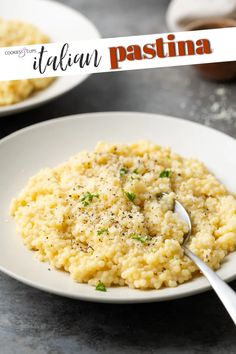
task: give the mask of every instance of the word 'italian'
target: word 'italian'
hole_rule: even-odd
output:
[[[98,67],[100,63],[102,57],[101,57],[96,49],[91,53],[78,53],[74,55],[68,52],[69,50],[69,44],[65,43],[62,47],[59,55],[51,56],[47,57],[47,51],[44,46],[42,46],[38,57],[34,57],[33,68],[35,70],[39,70],[40,74],[44,74],[46,72],[47,68],[51,67],[53,71],[61,70],[66,71],[70,67],[74,66],[76,64],[82,69],[89,66]]]
[[[210,42],[208,39],[199,39],[195,42],[191,40],[179,41],[175,41],[175,34],[169,34],[166,41],[162,38],[158,38],[154,43],[150,43],[146,44],[142,47],[136,44],[130,45],[126,47],[121,46],[109,48],[110,54],[110,61],[111,69],[122,69],[121,62],[127,61],[133,61],[147,59],[162,58],[182,56],[195,55],[211,54],[212,52]]]

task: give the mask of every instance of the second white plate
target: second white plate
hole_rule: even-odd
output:
[[[190,295],[209,289],[208,282],[204,277],[200,277],[174,288],[147,291],[133,290],[127,287],[111,288],[105,293],[99,292],[87,284],[79,284],[72,281],[67,273],[59,271],[48,271],[48,265],[40,262],[34,257],[34,253],[27,250],[24,246],[21,238],[16,232],[15,222],[9,219],[9,207],[11,199],[17,195],[28,179],[40,169],[46,167],[52,167],[66,160],[71,156],[85,149],[93,149],[98,140],[126,143],[143,139],[147,139],[159,144],[172,147],[174,151],[186,156],[196,157],[203,161],[232,192],[236,192],[235,174],[236,168],[236,159],[233,153],[236,149],[236,141],[228,136],[219,132],[191,122],[165,116],[142,113],[112,112],[77,115],[44,122],[17,132],[4,139],[0,143],[1,176],[0,181],[0,270],[27,284],[52,293],[85,300],[103,302],[142,302],[167,300]],[[228,281],[236,277],[236,251],[228,256],[218,273],[222,278]]]
[[[85,39],[93,39],[100,38],[100,34],[93,24],[84,16],[80,13],[66,6],[54,1],[44,0],[1,0],[1,12],[0,16],[5,19],[13,19],[27,22],[36,26],[44,33],[50,36],[51,42],[60,42],[77,41]],[[44,90],[38,92],[26,99],[18,103],[7,106],[0,106],[0,116],[3,116],[20,112],[42,104],[68,91],[79,84],[86,79],[89,75],[78,75],[74,76],[67,76],[58,78],[54,83]]]

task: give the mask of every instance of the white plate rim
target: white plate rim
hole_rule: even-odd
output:
[[[36,281],[32,281],[25,278],[10,271],[0,264],[0,271],[17,280],[25,284],[48,293],[69,298],[91,302],[110,303],[116,304],[135,303],[144,303],[168,301],[188,297],[197,294],[205,292],[211,289],[210,285],[206,283],[198,288],[188,290],[183,293],[165,295],[162,297],[154,297],[156,296],[136,298],[135,295],[127,298],[111,298],[105,297],[106,293],[96,292],[93,297],[92,295],[70,294],[62,290],[59,291],[37,283]],[[97,118],[111,115],[115,116],[124,115],[137,115],[146,115],[154,118],[157,117],[170,120],[171,121],[175,120],[185,124],[203,128],[231,140],[235,144],[236,140],[232,137],[222,132],[210,127],[205,126],[196,122],[187,120],[177,117],[167,115],[144,112],[126,111],[106,111],[104,112],[96,112],[77,114],[55,118],[28,126],[10,134],[0,140],[0,146],[17,136],[44,126],[56,124],[59,122],[63,123],[65,121],[77,119],[84,119],[92,116]],[[236,278],[236,272],[233,274],[223,278],[226,282],[230,282]],[[150,292],[157,292],[160,290],[150,290]],[[149,292],[149,290],[145,291],[140,291],[144,293]],[[134,290],[134,292],[141,292],[138,290]]]

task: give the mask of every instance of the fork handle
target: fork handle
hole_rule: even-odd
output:
[[[205,276],[209,282],[212,287],[215,291],[227,310],[233,321],[236,326],[236,294],[231,287],[226,284],[213,270],[209,267],[198,257],[188,249],[185,247],[183,247],[185,253],[198,267]]]

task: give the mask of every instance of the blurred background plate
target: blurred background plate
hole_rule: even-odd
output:
[[[50,37],[51,42],[60,42],[77,41],[85,39],[93,39],[100,38],[100,34],[94,25],[84,16],[80,13],[62,4],[47,0],[1,0],[0,11],[0,17],[6,19],[12,19],[27,22],[36,26],[44,33]],[[34,94],[28,98],[18,103],[7,106],[0,106],[0,116],[12,114],[40,105],[68,91],[86,79],[89,75],[79,75],[77,76],[68,76],[59,78],[47,88]]]

